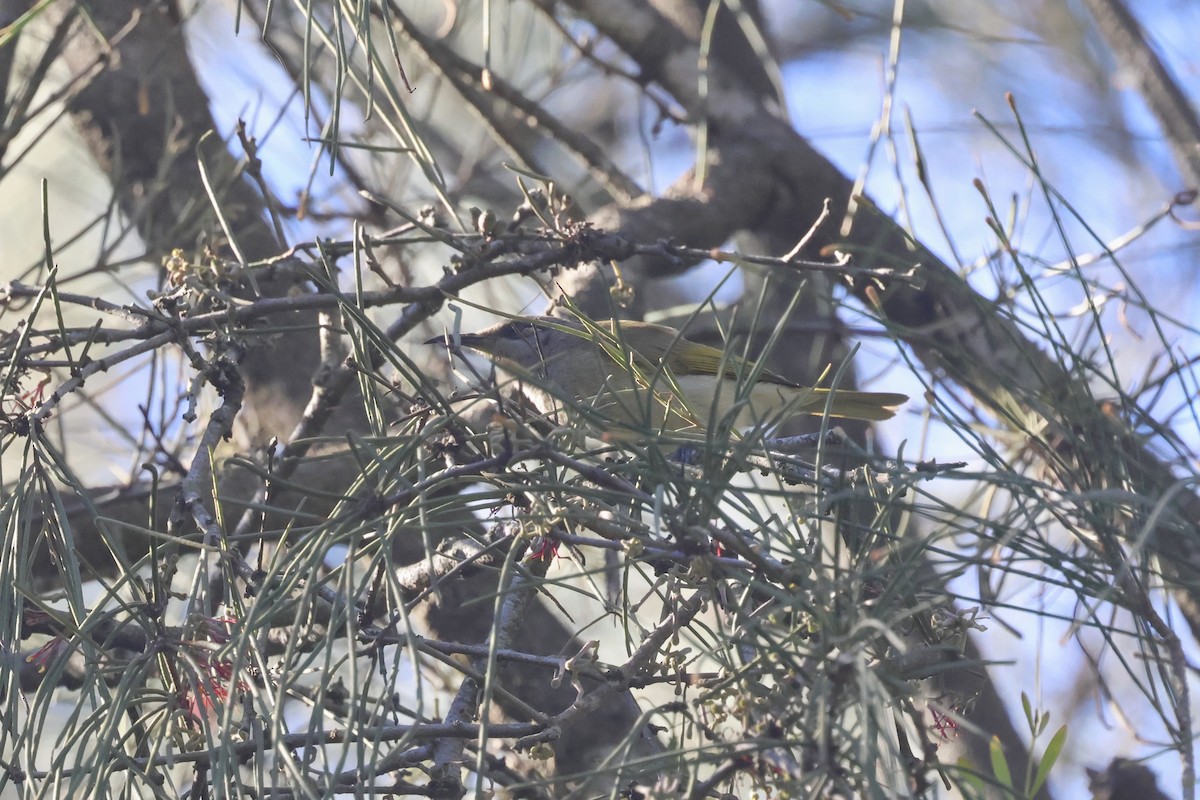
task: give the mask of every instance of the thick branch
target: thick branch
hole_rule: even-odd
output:
[[[1121,0],[1084,0],[1099,30],[1122,69],[1136,80],[1140,94],[1157,120],[1173,152],[1187,189],[1200,189],[1200,122],[1190,101],[1155,51],[1138,22]]]
[[[121,211],[134,226],[152,254],[167,255],[174,247],[190,251],[203,243],[219,244],[223,237],[200,171],[206,171],[236,248],[249,261],[276,254],[282,247],[267,220],[264,199],[253,189],[215,129],[207,98],[189,59],[180,19],[173,12],[173,4],[147,0],[82,1],[57,7],[82,19],[62,56],[73,72],[92,70],[97,62],[107,65],[73,99],[68,109],[93,155],[110,178]],[[249,353],[244,363],[248,400],[264,436],[284,434],[300,413],[318,363],[315,335],[306,332],[287,334],[272,348],[259,348]],[[266,274],[256,284],[263,295],[285,295],[292,282],[275,282]],[[290,325],[314,325],[315,314],[296,314]],[[281,348],[289,353],[285,360],[275,355]]]

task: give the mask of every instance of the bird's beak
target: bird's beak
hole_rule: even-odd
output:
[[[463,347],[479,350],[483,352],[490,352],[486,345],[492,338],[473,333],[461,333],[456,337],[452,334],[443,334],[425,340],[424,345],[442,345],[452,350],[456,350]]]

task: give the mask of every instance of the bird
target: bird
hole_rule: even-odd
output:
[[[640,429],[672,434],[701,434],[718,424],[742,431],[757,426],[772,427],[792,416],[804,414],[870,421],[888,420],[909,397],[899,393],[859,391],[800,386],[758,365],[714,347],[689,340],[672,327],[638,321],[538,316],[513,318],[476,332],[459,334],[459,345],[487,356],[502,373],[520,382],[522,392],[543,415],[560,411],[595,412],[599,418]],[[446,337],[434,337],[425,344],[448,344]]]

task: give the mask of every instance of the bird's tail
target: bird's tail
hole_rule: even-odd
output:
[[[842,390],[833,390],[825,388],[813,388],[804,390],[807,396],[798,402],[794,412],[800,414],[823,415],[827,406],[830,417],[871,421],[877,421],[889,419],[895,416],[896,408],[909,399],[906,395],[897,393]]]

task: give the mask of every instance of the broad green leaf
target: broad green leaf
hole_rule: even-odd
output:
[[[1067,732],[1067,725],[1062,725],[1055,733],[1048,744],[1039,764],[1037,774],[1029,793],[1031,797],[1035,796],[1047,779],[1065,743]]]
[[[993,737],[990,744],[990,755],[993,772],[998,783],[1008,788],[1013,788],[1012,778],[1002,746],[998,737]]]
[[[1028,696],[1025,692],[1021,692],[1021,703],[1030,731],[1036,733],[1036,727],[1031,702]]]

